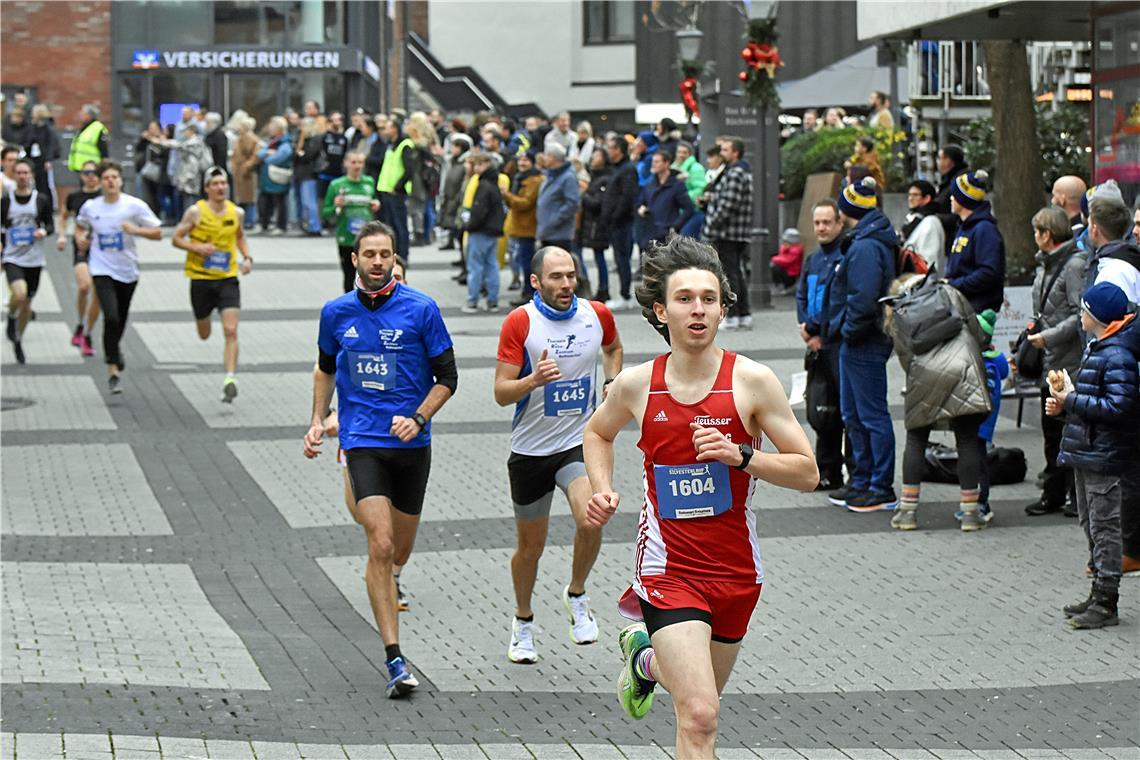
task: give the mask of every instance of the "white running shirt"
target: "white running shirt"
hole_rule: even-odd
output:
[[[139,227],[156,228],[161,226],[161,222],[153,213],[147,204],[138,198],[122,193],[117,202],[111,205],[102,197],[92,198],[81,207],[76,219],[76,224],[89,228],[91,241],[88,260],[89,270],[92,276],[104,275],[123,283],[137,282],[139,275],[138,254],[134,236],[122,231],[122,224],[127,221]]]

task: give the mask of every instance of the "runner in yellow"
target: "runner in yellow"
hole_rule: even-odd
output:
[[[226,170],[216,166],[207,170],[204,177],[206,200],[199,200],[187,209],[173,236],[174,247],[187,251],[185,273],[190,279],[190,298],[199,337],[205,341],[211,334],[211,314],[215,308],[219,311],[225,341],[224,352],[225,378],[223,388],[223,401],[230,404],[237,395],[236,373],[238,354],[237,330],[240,314],[240,294],[237,255],[241,255],[240,271],[244,275],[249,275],[253,261],[243,231],[244,210],[227,199],[229,185]]]

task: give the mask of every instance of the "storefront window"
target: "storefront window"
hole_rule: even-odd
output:
[[[328,72],[306,72],[304,73],[289,73],[286,78],[287,84],[287,103],[299,111],[305,101],[312,99],[318,102],[322,111],[327,114],[335,110],[345,111],[345,101],[344,76],[338,73]]]
[[[153,97],[154,107],[164,125],[176,122],[181,105],[194,105],[206,108],[210,107],[208,75],[203,73],[180,72],[176,74],[163,73],[153,74]]]
[[[153,43],[160,45],[199,45],[209,39],[211,19],[208,5],[194,0],[167,0],[166,2],[145,4],[151,13],[150,25],[153,32]]]
[[[118,81],[120,114],[117,129],[119,133],[128,136],[135,136],[141,133],[146,126],[147,116],[144,112],[143,97],[144,75],[134,74],[120,76]]]
[[[1132,67],[1135,61],[1140,59],[1140,18],[1132,12],[1099,17],[1094,24],[1094,65],[1092,74],[1094,103],[1094,181],[1099,183],[1111,178],[1118,182],[1126,200],[1140,194],[1140,78]]]
[[[1099,17],[1095,23],[1095,67],[1102,70],[1133,65],[1140,57],[1140,15],[1129,12]]]
[[[295,3],[286,1],[262,2],[255,0],[220,0],[214,4],[215,44],[264,45],[280,46],[284,44],[286,39],[286,19]]]

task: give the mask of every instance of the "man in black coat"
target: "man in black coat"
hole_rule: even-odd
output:
[[[618,268],[620,287],[619,298],[611,299],[606,305],[612,310],[632,308],[633,302],[631,295],[632,275],[631,264],[633,240],[633,224],[639,185],[636,168],[628,157],[628,144],[620,137],[607,139],[606,150],[612,169],[611,179],[602,200],[602,219],[609,232],[609,239]]]

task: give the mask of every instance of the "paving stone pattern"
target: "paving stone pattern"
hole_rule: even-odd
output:
[[[3,346],[2,481],[2,758],[654,758],[671,756],[674,726],[668,694],[641,723],[626,720],[612,694],[620,619],[612,602],[629,581],[640,474],[635,432],[619,436],[617,483],[628,505],[610,525],[589,587],[603,640],[584,648],[570,643],[560,596],[568,572],[575,525],[557,495],[535,597],[541,659],[534,667],[510,665],[504,651],[512,607],[508,562],[515,542],[505,467],[511,414],[490,396],[500,315],[459,315],[464,293],[449,281],[448,253],[413,251],[413,284],[436,296],[455,337],[461,388],[436,421],[432,476],[416,551],[403,577],[414,607],[401,618],[402,645],[424,685],[406,702],[385,700],[383,655],[362,584],[365,542],[343,505],[343,486],[333,447],[316,463],[302,458],[300,442],[309,415],[317,313],[340,281],[331,240],[252,239],[258,272],[244,280],[240,396],[233,406],[221,405],[221,334],[200,342],[190,322],[186,281],[170,242],[142,243],[143,274],[126,340],[125,395],[106,397],[104,365],[67,347],[74,288],[69,266],[51,257],[25,344],[31,364],[19,368]],[[1082,634],[1065,629],[1057,609],[1085,592],[1083,539],[1074,523],[1059,516],[1030,519],[1020,509],[1035,493],[1032,482],[993,489],[996,523],[980,535],[962,535],[953,518],[955,487],[926,486],[916,535],[892,534],[885,514],[859,516],[825,505],[820,496],[760,486],[756,494],[766,586],[721,709],[720,758],[1140,758],[1137,714],[1140,584],[1127,580],[1122,589],[1122,626]],[[785,299],[753,332],[724,335],[724,344],[769,364],[786,385],[803,360],[790,303]],[[1031,475],[1042,467],[1034,404],[1018,430],[1007,406],[998,441],[1026,449]],[[633,312],[617,315],[628,363],[647,360],[664,346]],[[891,363],[892,409],[901,410],[901,371]]]

